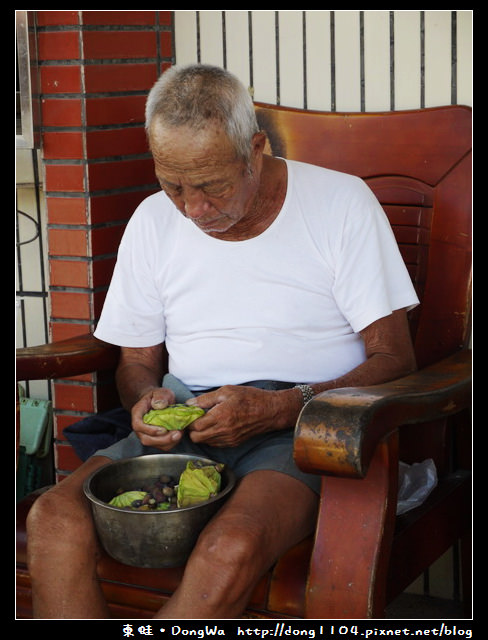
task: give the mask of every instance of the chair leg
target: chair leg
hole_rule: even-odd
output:
[[[388,440],[379,445],[366,477],[360,480],[328,477],[323,480],[319,518],[307,589],[306,617],[331,619],[383,617],[386,604],[385,595],[386,575],[394,527],[396,496],[398,477],[398,434],[393,434]]]

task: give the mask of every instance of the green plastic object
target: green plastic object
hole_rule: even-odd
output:
[[[51,401],[35,399],[33,398],[20,398],[20,446],[24,446],[26,455],[31,455],[35,454],[39,457],[43,457],[48,454],[50,443],[50,439],[52,428],[52,416]]]
[[[20,500],[33,491],[39,488],[53,483],[52,442],[52,407],[50,401],[27,398],[23,397],[22,389],[19,393],[20,413],[20,437],[16,479],[16,500]]]

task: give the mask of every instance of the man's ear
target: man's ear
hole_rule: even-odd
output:
[[[266,135],[264,131],[260,131],[253,135],[251,143],[251,152],[249,164],[249,170],[252,172],[261,167],[261,161],[263,154],[265,150],[267,139]]]
[[[263,153],[266,145],[267,139],[266,133],[264,131],[260,131],[253,135],[251,144],[252,148],[252,154],[257,153]]]

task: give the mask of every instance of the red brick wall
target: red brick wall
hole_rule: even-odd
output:
[[[41,101],[42,158],[47,211],[51,314],[50,327],[53,341],[93,330],[100,313],[115,261],[117,247],[127,221],[138,203],[157,188],[144,130],[144,105],[147,92],[160,74],[173,60],[172,11],[37,11],[37,27]],[[58,479],[78,465],[79,461],[61,434],[63,428],[87,414],[104,408],[114,402],[114,389],[95,376],[87,376],[55,382],[53,397],[55,413],[56,463]]]

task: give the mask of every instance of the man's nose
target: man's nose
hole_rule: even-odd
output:
[[[209,203],[204,193],[201,189],[192,189],[184,192],[184,209],[186,214],[189,218],[196,219],[198,218],[207,212],[209,208]]]

